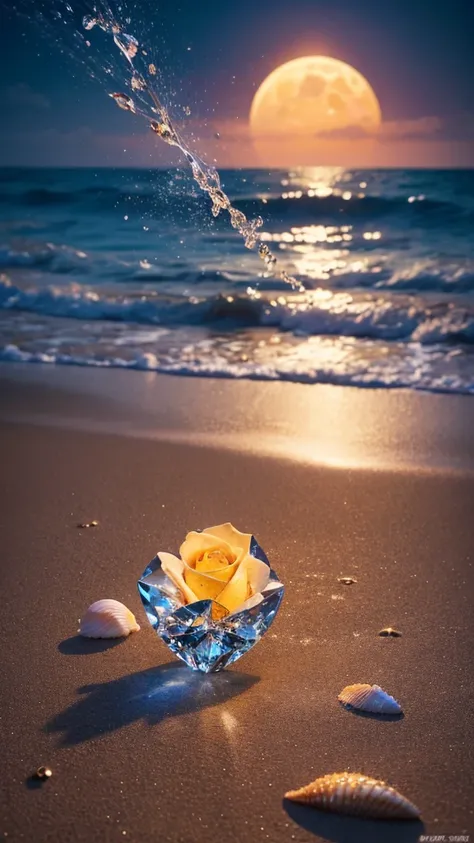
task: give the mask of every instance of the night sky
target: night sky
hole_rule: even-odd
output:
[[[279,64],[302,55],[324,54],[354,65],[369,81],[377,94],[389,135],[379,163],[406,165],[474,165],[474,3],[470,0],[308,0],[201,0],[136,1],[126,12],[132,19],[128,29],[148,48],[163,72],[163,93],[178,115],[183,105],[192,109],[183,130],[198,137],[197,148],[223,165],[252,164],[252,150],[245,138],[245,128],[252,97],[263,79]],[[0,164],[54,165],[158,165],[176,161],[175,153],[153,139],[143,122],[119,110],[105,93],[116,90],[121,78],[107,80],[106,88],[90,79],[82,59],[89,53],[72,48],[77,58],[70,58],[66,51],[74,44],[72,18],[53,20],[47,31],[37,19],[38,3],[23,4],[30,17],[12,12],[13,3],[3,2],[1,97],[4,105]],[[95,28],[90,34],[89,55],[117,59],[117,52],[104,34]],[[77,25],[86,9],[83,4],[72,1]],[[220,142],[212,140],[217,130],[223,135]]]

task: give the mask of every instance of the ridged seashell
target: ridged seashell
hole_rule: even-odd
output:
[[[402,636],[402,632],[391,627],[387,627],[379,631],[378,635],[384,637],[400,637]]]
[[[113,638],[126,637],[132,632],[141,630],[134,615],[124,604],[112,599],[103,599],[93,603],[87,610],[81,621],[79,633],[84,637],[93,638]]]
[[[373,819],[418,819],[420,815],[419,809],[392,787],[381,781],[356,773],[343,772],[327,775],[317,779],[305,787],[284,794],[286,799],[329,812]]]
[[[398,702],[378,685],[360,684],[354,684],[344,688],[338,696],[338,700],[344,704],[361,711],[389,715],[400,714],[402,709]]]

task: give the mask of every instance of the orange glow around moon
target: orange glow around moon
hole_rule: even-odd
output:
[[[327,142],[331,132],[337,137],[349,130],[368,136],[375,133],[381,124],[381,109],[377,98],[369,82],[354,68],[343,62],[329,57],[311,56],[296,59],[281,65],[264,80],[255,94],[250,111],[250,129],[257,148],[263,155],[278,143],[287,146],[292,143],[295,149],[314,147],[318,142],[318,135]]]

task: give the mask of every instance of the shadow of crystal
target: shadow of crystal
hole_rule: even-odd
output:
[[[283,805],[287,813],[296,824],[318,837],[333,843],[385,843],[417,843],[424,832],[425,828],[421,821],[393,820],[367,820],[358,818],[339,816],[294,803],[284,799]]]
[[[165,719],[195,712],[217,705],[245,692],[259,681],[259,677],[237,672],[224,672],[212,675],[191,671],[183,664],[172,663],[154,667],[104,683],[85,686],[78,689],[79,699],[45,725],[45,731],[62,733],[61,744],[73,745],[92,740],[109,732],[113,732],[142,719],[152,727]]]

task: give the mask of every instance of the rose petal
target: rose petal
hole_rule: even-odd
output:
[[[244,564],[246,564],[248,573],[248,581],[250,585],[251,594],[262,592],[268,583],[270,575],[270,570],[269,566],[260,560],[252,556],[248,555]]]
[[[251,609],[260,604],[267,595],[273,590],[279,589],[283,587],[282,582],[272,581],[267,584],[264,593],[257,592],[250,597],[232,613],[234,615]]]
[[[241,605],[236,608],[232,614],[237,614],[241,612],[249,610],[260,604],[263,600],[263,595],[260,593],[256,593],[249,598]]]
[[[235,553],[227,542],[217,537],[208,535],[204,533],[199,533],[195,531],[191,531],[187,535],[185,540],[180,548],[180,553],[181,557],[189,566],[194,567],[196,561],[196,557],[209,550],[222,550],[229,559],[232,564],[235,560]]]
[[[231,613],[237,610],[256,594],[261,592],[268,583],[270,572],[269,566],[248,554],[239,565],[237,570],[233,577],[218,597],[218,602],[227,608]]]
[[[185,570],[193,570],[197,573],[203,574],[214,578],[223,582],[228,582],[234,574],[240,562],[240,559],[236,559],[235,563],[215,567],[217,561],[209,560],[198,560],[194,569],[185,564]]]
[[[218,570],[222,568],[227,568],[229,565],[229,561],[222,550],[215,548],[204,552],[203,557],[197,560],[195,566],[195,570],[205,573],[214,570]]]
[[[249,553],[252,535],[248,533],[243,533],[236,529],[230,522],[226,522],[226,523],[212,527],[205,528],[203,532],[205,534],[209,534],[217,537],[221,540],[228,543],[231,547],[243,549],[247,553]]]
[[[193,592],[197,595],[195,599],[202,600],[209,599],[216,600],[222,591],[227,587],[224,581],[208,575],[199,573],[185,564],[184,571],[185,581]]]
[[[244,560],[238,568],[233,577],[220,594],[218,598],[218,602],[232,612],[245,602],[248,597],[248,581],[246,560]]]
[[[180,591],[183,597],[184,602],[189,603],[196,602],[198,599],[186,582],[183,575],[184,564],[182,560],[170,553],[164,552],[159,552],[158,555],[161,563],[161,567],[163,571]]]

